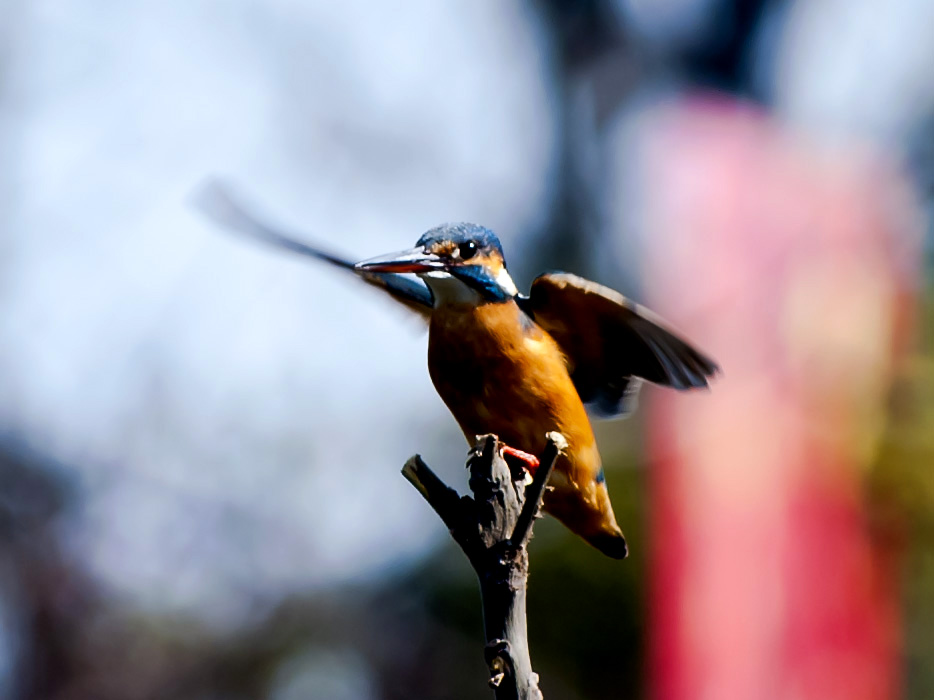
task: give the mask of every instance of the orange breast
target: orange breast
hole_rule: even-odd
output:
[[[545,433],[557,430],[567,439],[568,448],[558,459],[544,499],[544,508],[603,552],[618,558],[625,555],[625,541],[617,524],[602,475],[601,462],[589,419],[565,366],[564,357],[552,337],[528,319],[513,301],[469,307],[448,306],[433,310],[429,338],[429,370],[436,388],[471,443],[477,434],[495,433],[508,445],[541,456],[546,440]]]
[[[495,433],[508,444],[533,454],[542,454],[547,431],[558,430],[567,438],[569,445],[567,456],[557,467],[573,482],[592,482],[600,468],[600,461],[589,419],[566,369],[563,356],[552,338],[532,322],[522,317],[522,312],[514,302],[437,309],[432,316],[429,340],[429,370],[436,389],[455,417],[469,440],[478,434]]]

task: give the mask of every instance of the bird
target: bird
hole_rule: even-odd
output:
[[[542,508],[603,554],[619,560],[628,556],[628,544],[614,514],[590,417],[624,417],[631,409],[643,381],[680,390],[706,388],[720,366],[668,327],[659,317],[610,288],[567,272],[549,272],[536,277],[527,294],[520,293],[508,272],[501,242],[490,229],[471,223],[444,224],[425,232],[411,249],[354,262],[273,227],[250,214],[225,187],[214,184],[200,198],[200,205],[214,220],[257,240],[349,271],[423,317],[428,323],[428,368],[432,382],[470,444],[484,434],[496,434],[509,458],[519,461],[528,472],[534,472],[550,431],[558,431],[568,443],[556,460]]]

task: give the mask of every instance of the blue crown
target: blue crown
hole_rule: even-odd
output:
[[[421,236],[417,242],[417,246],[425,246],[438,241],[452,241],[458,244],[473,240],[481,252],[488,253],[495,250],[506,265],[502,247],[497,236],[490,230],[480,225],[469,223],[450,223],[441,225],[431,229]]]

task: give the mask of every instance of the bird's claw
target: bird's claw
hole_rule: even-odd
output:
[[[533,476],[540,465],[540,460],[535,456],[531,454],[501,443],[501,449],[504,456],[511,457],[519,462],[523,469],[527,472],[529,476]]]

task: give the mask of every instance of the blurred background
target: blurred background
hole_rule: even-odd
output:
[[[472,220],[498,231],[520,289],[545,268],[570,270],[608,284],[665,315],[725,368],[711,391],[687,395],[647,388],[634,418],[597,425],[610,491],[633,554],[624,562],[607,560],[546,517],[533,540],[529,611],[531,655],[546,698],[773,699],[934,698],[934,290],[930,284],[934,202],[934,4],[927,0],[582,0],[351,2],[276,0],[176,0],[157,2],[0,0],[0,697],[15,700],[241,699],[377,700],[487,697],[478,595],[472,571],[429,508],[398,473],[406,458],[418,451],[450,483],[464,489],[466,444],[427,378],[425,333],[416,319],[348,276],[229,237],[191,207],[191,193],[212,174],[234,182],[260,214],[354,259],[408,247],[425,230],[444,221]]]

